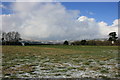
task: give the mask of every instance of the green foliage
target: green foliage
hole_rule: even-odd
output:
[[[71,45],[80,45],[80,41],[73,41],[75,42],[71,42]]]
[[[109,41],[116,41],[116,39],[119,38],[115,36],[117,35],[116,32],[112,32],[110,33],[109,34]]]
[[[85,41],[87,40],[83,40],[81,41],[75,41],[70,44],[73,45],[90,45],[103,46],[110,46],[111,44],[111,42],[109,41],[105,41],[95,40],[97,41],[93,40],[89,40]],[[119,41],[116,41],[116,46],[118,42],[120,43]]]
[[[86,40],[82,40],[81,43],[81,45],[86,45],[87,40],[86,42]]]
[[[88,43],[86,44],[91,45],[96,45],[96,41],[94,40],[90,40],[86,42]]]
[[[70,42],[66,41],[65,40],[64,45],[69,45],[69,43]]]
[[[75,41],[70,44],[72,45],[80,45],[82,43],[79,41]]]

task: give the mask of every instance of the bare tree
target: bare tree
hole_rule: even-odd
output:
[[[12,31],[14,32],[9,32],[7,33],[3,32],[2,35],[2,41],[13,42],[19,42],[20,39],[21,41],[20,34],[17,32]]]
[[[15,41],[19,42],[17,41],[21,40],[20,35],[18,32],[17,32],[16,32],[14,37]]]
[[[2,32],[2,40],[1,38],[2,42],[6,41],[6,33],[4,32]]]

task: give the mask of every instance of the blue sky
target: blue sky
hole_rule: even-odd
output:
[[[2,2],[2,5],[6,6],[4,7],[6,8],[2,8],[2,14],[11,14],[12,12],[11,8],[10,10],[11,2]]]
[[[118,3],[116,2],[71,2],[67,3],[69,2],[63,2],[65,3],[61,3],[65,6],[67,7],[65,8],[72,10],[70,9],[74,10],[77,9],[75,10],[80,10],[80,15],[82,16],[86,16],[91,18],[95,18],[97,22],[98,21],[104,21],[108,23],[110,26],[114,20],[117,19],[118,19]]]
[[[90,18],[95,18],[95,19],[98,23],[99,21],[103,21],[109,24],[110,26],[114,20],[117,19],[118,19],[118,3],[116,2],[62,2],[62,6],[63,5],[67,8],[65,9],[72,10],[80,10],[80,16],[86,16]],[[2,4],[7,7],[6,9],[2,9],[2,14],[9,14],[13,12],[9,9],[9,7],[11,3],[9,2],[6,2],[2,3]]]

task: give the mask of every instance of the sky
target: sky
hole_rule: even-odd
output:
[[[12,2],[5,2],[1,4],[0,3],[0,8],[2,8],[2,12],[0,15],[2,18],[2,30],[0,31],[7,31],[5,32],[14,31],[18,31],[21,35],[22,37],[26,39],[45,40],[71,40],[90,39],[103,38],[107,38],[109,33],[112,32],[117,32],[118,34],[118,3],[116,2],[67,2],[47,3],[31,2],[33,3],[25,2],[16,2],[18,3]]]
[[[82,11],[80,12],[81,14],[80,15],[94,18],[98,21],[104,21],[111,25],[114,20],[118,18],[118,3],[116,2],[72,2],[70,3],[66,2],[61,3],[66,7],[66,8],[72,10],[70,9],[75,10],[76,9]]]
[[[65,6],[68,10],[79,10],[81,14],[80,15],[80,16],[84,16],[91,17],[96,19],[96,21],[104,21],[108,23],[110,26],[114,20],[118,18],[118,3],[116,2],[62,2],[61,4]],[[3,8],[2,10],[2,14],[9,14],[13,13],[11,9],[7,8]],[[9,2],[4,2],[3,5],[6,5],[4,6],[9,7],[11,3]]]

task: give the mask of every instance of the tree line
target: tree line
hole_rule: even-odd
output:
[[[64,43],[62,44],[67,45],[94,45],[99,46],[99,45],[103,46],[110,45],[120,45],[120,39],[119,41],[118,37],[115,36],[117,35],[116,32],[112,32],[107,35],[109,36],[108,40],[103,41],[99,40],[80,40],[82,41],[78,40],[80,41],[75,41],[71,42],[67,41],[68,40],[64,41]],[[2,43],[2,45],[21,45],[21,42],[20,41],[22,40],[21,36],[18,32],[12,31],[13,32],[9,32],[5,33],[7,32],[2,32],[2,34],[0,35],[2,35],[1,39]]]
[[[115,46],[120,45],[120,40],[115,40],[117,41],[113,44],[112,45],[111,41],[105,40],[107,41],[94,40],[83,40],[79,41],[76,41],[72,42],[66,41],[65,40],[64,45],[89,45],[93,46],[91,45],[100,46],[106,46],[117,45]]]
[[[12,31],[13,32],[9,32],[5,33],[7,32],[2,32],[1,36],[2,35],[1,41],[2,39],[2,45],[17,45],[21,43],[18,41],[22,40],[20,34],[18,32]]]
[[[107,46],[114,45],[120,45],[120,39],[117,39],[119,38],[115,36],[117,35],[116,32],[112,32],[107,35],[109,36],[108,40],[100,41],[102,40],[87,40],[75,41],[70,43],[69,41],[65,41],[64,44],[65,45],[93,45],[100,46],[98,45],[102,46],[106,46],[109,45]]]

